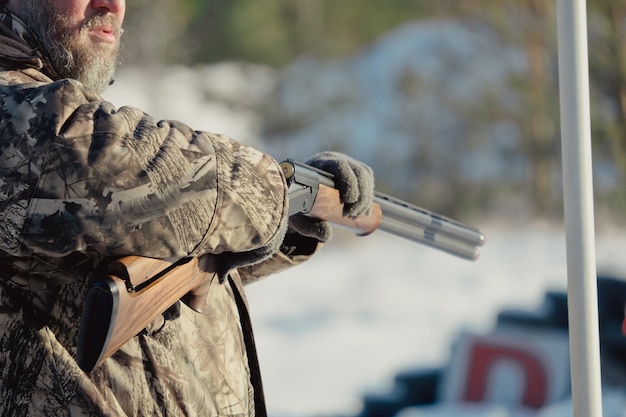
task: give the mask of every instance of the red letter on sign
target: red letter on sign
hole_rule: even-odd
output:
[[[473,345],[470,357],[464,400],[478,402],[484,400],[489,374],[492,367],[497,361],[505,359],[519,364],[525,375],[525,385],[522,401],[522,405],[532,408],[539,408],[543,406],[546,398],[547,378],[545,369],[541,361],[527,352],[509,346],[483,345],[478,343]]]

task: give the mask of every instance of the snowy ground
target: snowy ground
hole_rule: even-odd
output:
[[[360,410],[362,395],[367,392],[382,393],[389,389],[393,377],[398,371],[419,367],[443,366],[449,357],[451,345],[460,330],[487,331],[492,327],[498,311],[504,308],[534,309],[539,306],[547,289],[566,290],[567,281],[564,231],[558,227],[538,225],[515,229],[477,225],[487,236],[487,244],[482,248],[480,260],[470,262],[379,232],[367,237],[357,237],[341,234],[308,263],[248,287],[270,414],[276,416],[354,415]],[[596,241],[598,271],[626,277],[626,232],[601,232]],[[459,416],[506,417],[503,410],[474,410],[474,414],[463,414],[457,409],[431,414],[438,417]]]

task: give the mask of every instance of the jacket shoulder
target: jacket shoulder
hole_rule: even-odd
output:
[[[7,86],[24,84],[39,83],[51,83],[54,81],[41,72],[35,69],[25,69],[23,70],[18,70],[0,71],[0,86]]]

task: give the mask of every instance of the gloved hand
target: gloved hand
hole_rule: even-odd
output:
[[[356,217],[360,215],[369,214],[374,196],[374,174],[370,167],[359,161],[355,160],[344,154],[338,152],[326,151],[317,154],[305,162],[305,163],[334,175],[335,186],[339,192],[340,199],[344,206],[343,211],[345,216]],[[315,238],[322,242],[328,241],[332,236],[332,229],[331,224],[300,214],[289,217],[289,227],[302,235]]]
[[[325,221],[321,221],[318,219],[301,214],[296,214],[289,217],[289,221],[288,225],[290,230],[288,230],[286,238],[293,236],[288,232],[294,231],[299,235],[305,236],[310,238],[314,238],[320,242],[326,242],[332,238],[332,227],[330,223]]]

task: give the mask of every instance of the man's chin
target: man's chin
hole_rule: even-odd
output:
[[[88,54],[75,55],[76,60],[75,62],[76,66],[74,70],[70,70],[65,76],[68,78],[74,78],[98,93],[102,93],[108,86],[115,72],[118,60],[116,54],[112,54],[109,47],[107,51],[101,51],[94,49]]]

